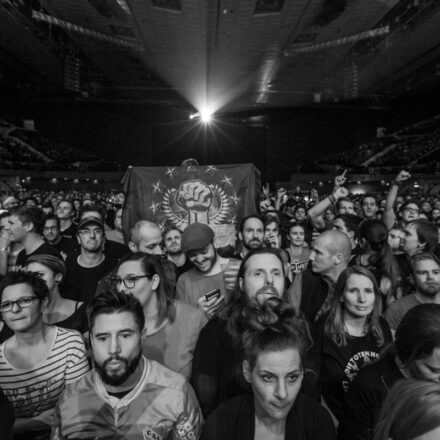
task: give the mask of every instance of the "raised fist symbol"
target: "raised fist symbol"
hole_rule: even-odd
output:
[[[183,181],[178,190],[176,199],[177,203],[187,210],[189,215],[188,217],[189,223],[199,222],[204,223],[209,223],[209,209],[212,203],[213,197],[212,191],[208,185],[199,180]]]

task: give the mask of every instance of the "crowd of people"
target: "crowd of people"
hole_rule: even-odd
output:
[[[412,177],[409,172],[401,170],[383,197],[368,194],[354,198],[346,188],[346,172],[335,177],[333,191],[327,196],[263,187],[259,211],[244,217],[237,226],[236,248],[216,249],[214,231],[208,224],[192,223],[182,231],[170,224],[163,228],[148,219],[139,220],[124,235],[122,221],[125,193],[33,192],[3,195],[0,217],[0,439],[137,439],[336,440],[434,440],[440,436],[440,198],[428,195],[418,200],[399,194],[399,188]]]

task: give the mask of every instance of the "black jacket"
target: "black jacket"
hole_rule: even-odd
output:
[[[245,394],[236,397],[223,403],[206,421],[200,440],[254,440],[255,434],[255,414],[253,398],[252,394]],[[336,440],[336,434],[333,422],[327,410],[312,399],[299,394],[292,408],[287,416],[285,438],[287,440]]]

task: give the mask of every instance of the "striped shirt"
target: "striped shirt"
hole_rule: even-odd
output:
[[[5,345],[7,341],[0,345],[0,387],[13,405],[16,417],[34,417],[45,411],[54,407],[65,386],[76,381],[85,375],[89,369],[86,353],[86,348],[81,335],[77,331],[56,327],[56,334],[51,348],[46,358],[37,365],[28,369],[19,369],[10,364],[5,355]]]

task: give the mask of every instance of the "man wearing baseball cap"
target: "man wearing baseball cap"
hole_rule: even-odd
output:
[[[198,307],[206,313],[209,318],[213,316],[224,302],[226,293],[226,289],[222,270],[222,266],[226,267],[230,260],[219,256],[214,245],[214,232],[208,225],[201,223],[191,223],[184,231],[182,235],[181,246],[188,259],[193,263],[194,267],[181,275],[178,280],[176,288],[176,296],[183,301]],[[220,289],[220,296],[214,296],[208,299],[204,296],[216,289]]]
[[[104,254],[104,224],[101,217],[91,212],[83,216],[80,220],[77,227],[76,236],[80,247],[80,251],[79,255],[72,255],[68,257],[66,261],[67,275],[63,292],[65,297],[78,301],[90,301],[95,295],[96,288],[100,279],[109,273],[117,265],[117,259]]]

